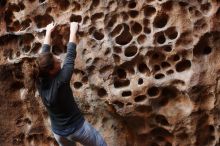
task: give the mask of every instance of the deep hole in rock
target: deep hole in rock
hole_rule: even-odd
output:
[[[150,34],[151,33],[151,29],[147,27],[144,27],[144,31],[146,34]]]
[[[209,46],[211,45],[209,41],[211,37],[212,38],[216,40],[216,41],[220,40],[218,39],[219,33],[205,33],[200,39],[198,43],[196,45],[193,50],[193,55],[197,57],[200,57],[204,55],[208,55],[212,53],[214,50],[212,49],[215,49]]]
[[[185,7],[189,5],[187,2],[180,2],[178,3],[181,7]]]
[[[34,17],[34,20],[38,28],[42,28],[47,26],[47,25],[53,21],[53,17],[47,14],[43,15],[38,15]]]
[[[176,61],[180,60],[180,56],[177,54],[176,54],[172,56],[172,60],[175,61]]]
[[[160,145],[154,142],[153,142],[149,145],[152,146],[160,146]]]
[[[25,45],[22,49],[21,48],[22,52],[28,53],[26,52],[30,52],[28,51],[32,48],[31,47],[26,45],[26,47]]]
[[[156,115],[155,118],[156,122],[162,125],[167,125],[165,126],[169,125],[169,124],[165,116],[161,115]]]
[[[166,13],[160,12],[159,12],[155,18],[153,24],[154,27],[157,28],[161,28],[165,27],[168,21],[169,17]]]
[[[165,55],[161,52],[157,51],[156,53],[156,51],[152,51],[151,54],[149,54],[151,57],[151,61],[153,62],[157,61],[162,62],[160,61],[165,60]]]
[[[39,0],[40,4],[41,3],[45,2],[45,0]]]
[[[212,133],[216,130],[215,129],[214,125],[208,125],[208,130],[211,134]]]
[[[208,26],[207,22],[208,23],[205,18],[202,18],[198,20],[194,23],[194,27],[195,31],[201,31],[199,30],[203,29],[205,30]]]
[[[100,32],[96,31],[93,33],[94,38],[97,40],[102,40],[104,38],[104,34]]]
[[[114,83],[114,87],[117,88],[125,87],[130,85],[130,80],[126,79],[127,80],[116,80]]]
[[[164,49],[164,51],[169,52],[173,51],[172,50],[172,47],[170,46],[165,46]]]
[[[150,87],[147,91],[147,94],[151,97],[158,96],[159,95],[159,91],[158,87],[152,86],[154,87]]]
[[[100,4],[100,0],[92,0],[92,4],[91,4],[90,8],[94,8],[98,6]]]
[[[126,72],[124,69],[120,68],[118,68],[117,71],[117,76],[120,78],[126,78],[127,73]]]
[[[90,27],[88,31],[90,35],[94,32],[96,28],[92,26],[93,27]]]
[[[85,75],[82,79],[83,84],[84,83],[87,83],[88,81],[88,77],[86,76]]]
[[[19,2],[18,5],[20,9],[20,10],[24,10],[25,8],[25,4],[24,6],[23,2]]]
[[[165,146],[171,146],[173,145],[169,142],[167,142],[166,141]]]
[[[122,93],[122,97],[125,97],[133,95],[132,94],[132,92],[130,91],[123,91]]]
[[[19,57],[21,54],[21,52],[19,51],[16,52],[16,57]]]
[[[110,16],[108,14],[106,15],[105,16],[105,21],[108,21],[107,22],[107,27],[113,27],[113,26],[117,21],[118,15],[116,14],[112,16]],[[110,17],[110,20],[108,20],[108,16],[109,17]],[[107,20],[106,20],[106,19],[107,19]]]
[[[158,65],[154,65],[154,71],[159,71],[160,70],[160,66]]]
[[[164,87],[162,91],[161,95],[167,99],[175,98],[177,96],[177,92],[178,92],[176,88],[172,87]]]
[[[113,49],[115,53],[121,53],[122,51],[123,50],[119,47],[115,46],[114,47]]]
[[[209,3],[204,3],[206,4],[202,4],[201,7],[201,11],[205,12],[203,13],[208,13],[209,12],[211,8],[211,4]]]
[[[157,36],[157,43],[161,44],[165,43],[166,39],[163,33]]]
[[[8,10],[5,12],[4,19],[7,25],[11,24],[12,23],[13,15],[12,11],[8,11]]]
[[[113,58],[115,63],[119,63],[120,61],[120,56],[116,54],[113,54]]]
[[[108,71],[111,70],[112,66],[111,65],[107,65],[103,67],[99,70],[100,74],[104,74]]]
[[[155,136],[168,137],[172,136],[172,134],[167,130],[161,127],[156,127],[158,128],[155,128],[149,133]]]
[[[103,88],[98,89],[98,92],[97,93],[99,97],[103,97],[107,95],[107,91]]]
[[[138,80],[138,84],[140,85],[144,83],[142,82],[144,82],[142,78],[140,78]]]
[[[62,46],[54,45],[52,47],[52,51],[55,55],[59,55],[64,52],[62,51],[67,49],[62,49],[63,47]]]
[[[120,24],[116,26],[110,34],[113,38],[114,37],[120,33],[123,27],[124,26]]]
[[[85,16],[83,19],[83,24],[87,24],[89,20],[89,16]]]
[[[142,31],[142,27],[141,24],[137,23],[139,22],[134,22],[134,24],[132,24],[131,29],[131,30],[134,34],[138,34]]]
[[[22,30],[25,30],[28,26],[29,28],[31,22],[32,22],[29,18],[27,19],[23,21],[22,20],[21,27],[22,25]]]
[[[177,29],[176,31],[176,27],[169,27],[165,32],[165,33],[168,38],[172,40],[177,38],[178,34]]]
[[[8,7],[8,11],[10,11],[13,12],[11,11],[19,12],[20,10],[19,6],[17,4],[13,3],[9,3]]]
[[[160,55],[159,54],[155,52],[155,53],[152,54],[152,59],[155,60],[159,59]]]
[[[59,6],[61,10],[65,10],[68,9],[68,8],[70,4],[69,0],[54,0],[55,3]]]
[[[36,41],[33,45],[33,47],[31,51],[34,53],[37,53],[41,47],[42,46],[41,43],[37,42]]]
[[[7,58],[12,59],[13,50],[10,48],[6,48],[5,50],[4,48],[3,55],[5,57],[9,57]]]
[[[0,7],[4,7],[7,3],[7,0],[1,0],[0,3]]]
[[[145,17],[149,17],[153,15],[154,13],[155,15],[156,10],[153,6],[147,5],[143,7],[144,11],[144,13]]]
[[[212,48],[208,46],[206,46],[205,48],[204,46],[203,53],[205,55],[207,55],[211,53],[212,52]]]
[[[152,112],[152,108],[149,106],[144,105],[140,105],[136,107],[135,110],[142,113],[147,113]]]
[[[150,20],[145,18],[143,20],[143,25],[147,27],[149,26],[150,22]]]
[[[125,11],[121,12],[120,14],[124,21],[127,21],[129,18],[129,14],[128,16],[127,12],[123,12]]]
[[[134,1],[130,1],[128,5],[128,7],[132,9],[136,7],[136,2]]]
[[[141,73],[145,73],[149,71],[149,69],[145,63],[141,63],[138,65],[138,69]]]
[[[165,73],[168,75],[173,74],[175,72],[172,70],[173,69],[169,70]]]
[[[19,31],[21,29],[21,25],[19,21],[17,20],[18,21],[14,21],[12,25],[12,27],[8,27],[6,28],[10,31]]]
[[[189,60],[183,60],[179,62],[178,62],[175,67],[176,67],[176,71],[179,72],[185,71],[186,70],[190,68],[191,66],[191,61]]]
[[[30,33],[27,33],[25,34],[21,36],[20,35],[20,40],[19,44],[20,46],[24,45],[28,45],[35,39],[34,35]]]
[[[113,104],[114,105],[118,108],[123,108],[124,107],[124,103],[123,103],[119,101],[114,101]]]
[[[134,10],[130,10],[129,13],[130,17],[133,18],[137,17],[139,13],[138,11]]]
[[[19,89],[24,88],[24,83],[19,81],[17,81],[12,83],[11,82],[10,89],[13,91],[15,91]]]
[[[104,17],[104,15],[101,11],[100,13],[96,13],[91,16],[91,21],[94,22],[99,19],[100,19]]]
[[[105,56],[110,54],[111,52],[111,48],[108,47],[108,49],[107,47],[104,53]]]
[[[218,8],[218,9],[215,15],[216,15],[216,16],[218,20],[220,17],[220,8]]]
[[[27,0],[32,3],[36,0]]]
[[[173,8],[173,1],[168,1],[164,3],[163,3],[161,7],[163,8],[161,8],[163,12],[164,10],[165,12],[167,11],[171,11]]]
[[[167,68],[171,66],[170,63],[163,61],[161,64],[162,69],[163,68]]]
[[[124,53],[126,57],[132,57],[136,55],[138,51],[138,48],[136,46],[132,45],[133,46],[129,46],[126,48]]]
[[[135,99],[135,102],[140,102],[144,101],[147,97],[144,95],[140,95],[136,97],[135,97],[134,101]]]
[[[92,64],[94,64],[94,65],[99,63],[100,59],[99,57],[95,57],[93,60]]]
[[[76,22],[80,23],[82,21],[82,17],[79,15],[72,14],[70,18],[70,22]]]
[[[155,79],[161,79],[165,77],[165,75],[161,73],[159,73],[155,75]]]
[[[83,84],[80,82],[74,82],[74,88],[77,89],[81,88]]]
[[[94,71],[96,67],[93,65],[89,66],[87,69],[88,73],[90,73]]]
[[[116,41],[117,44],[121,45],[125,45],[129,43],[132,39],[133,38],[130,32],[129,31],[129,26],[126,24],[124,24],[124,29],[120,35],[116,37],[115,41]]]
[[[139,44],[141,44],[145,43],[146,39],[147,39],[145,35],[143,34],[142,34],[138,36],[137,40]]]

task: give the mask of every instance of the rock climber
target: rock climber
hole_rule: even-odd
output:
[[[51,34],[54,29],[56,24],[52,22],[46,26],[46,33],[45,37],[44,42],[40,51],[37,61],[39,71],[36,83],[36,85],[42,100],[46,108],[50,118],[52,131],[56,140],[60,146],[72,146],[77,144],[74,142],[78,142],[86,146],[107,146],[107,145],[100,133],[87,122],[78,107],[74,99],[70,85],[71,77],[73,73],[74,65],[74,61],[76,57],[76,43],[77,38],[76,34],[79,26],[79,24],[75,22],[70,22],[70,32],[69,41],[67,45],[67,52],[62,68],[61,65],[61,61],[56,56],[52,54],[50,50],[51,40]]]

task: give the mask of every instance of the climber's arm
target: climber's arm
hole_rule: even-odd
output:
[[[74,68],[74,64],[76,56],[76,33],[78,29],[78,23],[74,22],[73,21],[70,25],[70,31],[69,42],[67,46],[67,52],[64,62],[62,70],[61,70],[59,78],[61,82],[69,82],[71,79],[73,72]]]
[[[50,52],[51,38],[51,34],[54,29],[56,25],[56,24],[52,22],[53,23],[48,24],[46,28],[46,35],[45,36],[43,45],[40,51],[40,53],[46,52]]]

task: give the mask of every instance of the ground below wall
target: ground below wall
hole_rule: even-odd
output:
[[[79,41],[77,48],[77,54],[74,73],[71,82],[74,96],[80,108],[89,122],[98,129],[110,146],[220,146],[220,113],[220,94],[220,60],[220,0],[109,0],[4,0],[0,0],[0,113],[0,145],[9,146],[13,145],[28,146],[53,146],[57,145],[50,130],[50,124],[48,115],[35,88],[33,79],[36,71],[35,59],[44,39],[46,25],[53,21],[58,24],[52,35],[52,52],[64,59],[69,35],[69,22],[75,21],[80,23],[80,28],[78,33]]]

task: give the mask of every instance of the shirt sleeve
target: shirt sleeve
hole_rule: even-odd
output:
[[[76,56],[76,44],[72,42],[69,42],[67,46],[67,52],[64,62],[63,66],[59,74],[58,79],[62,82],[69,82],[71,79],[73,72],[74,68],[74,64]]]
[[[42,51],[40,53],[50,52],[50,45],[48,44],[43,44],[42,49]]]

